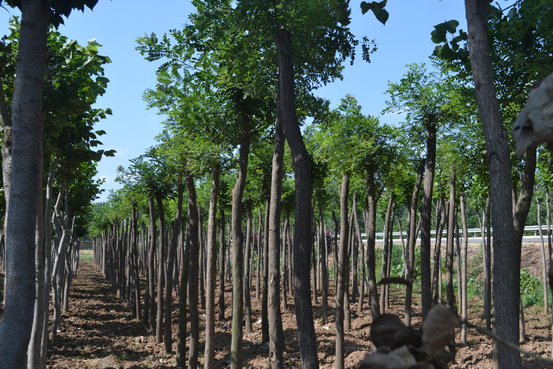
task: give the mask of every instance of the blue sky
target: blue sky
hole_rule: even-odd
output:
[[[137,38],[151,32],[161,34],[173,28],[180,28],[187,22],[188,16],[194,9],[188,0],[163,0],[156,2],[140,0],[100,0],[93,11],[73,12],[59,29],[61,33],[83,44],[94,37],[102,46],[101,53],[110,57],[113,62],[106,67],[106,77],[111,79],[106,94],[98,100],[97,106],[112,109],[114,114],[96,126],[108,133],[100,138],[106,150],[114,148],[117,152],[114,158],[104,158],[99,164],[99,177],[105,178],[104,191],[100,198],[101,202],[106,199],[110,190],[120,187],[114,181],[118,165],[128,166],[128,160],[138,156],[155,143],[155,137],[161,130],[161,122],[165,119],[153,110],[147,110],[142,98],[143,91],[154,86],[156,64],[145,61],[135,49]],[[385,26],[378,22],[372,14],[361,15],[359,1],[351,1],[352,11],[352,31],[359,39],[364,36],[376,40],[378,51],[372,55],[370,64],[361,59],[361,49],[353,67],[347,62],[343,75],[344,78],[320,89],[315,93],[330,100],[333,108],[347,93],[353,95],[363,108],[363,113],[379,116],[385,105],[388,81],[399,81],[406,69],[405,64],[427,62],[435,46],[430,39],[430,33],[436,24],[456,18],[466,32],[464,2],[460,0],[389,0],[387,7],[390,17]],[[0,23],[7,32],[9,16],[19,14],[9,7],[7,11],[0,9]],[[382,121],[390,123],[398,118],[383,116]]]

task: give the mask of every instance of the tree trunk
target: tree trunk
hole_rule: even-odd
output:
[[[345,275],[346,270],[348,241],[348,212],[347,208],[348,204],[349,178],[347,174],[343,174],[340,196],[340,242],[338,251],[336,254],[338,259],[337,264],[336,307],[336,316],[335,320],[336,330],[336,350],[335,369],[344,369],[344,305],[346,296],[345,291],[347,274]]]
[[[164,346],[165,354],[170,354],[172,351],[172,316],[171,318],[173,300],[172,296],[173,282],[173,270],[175,257],[178,244],[179,235],[181,231],[183,198],[184,187],[180,179],[177,188],[177,206],[171,241],[169,245],[166,278],[165,301],[164,333]]]
[[[279,105],[283,126],[283,130],[289,145],[294,165],[295,189],[295,210],[294,251],[293,261],[295,308],[299,337],[299,343],[303,369],[315,369],[319,367],[311,301],[310,296],[310,257],[313,238],[311,225],[312,219],[311,215],[312,181],[309,155],[304,144],[296,114],[295,105],[293,64],[290,32],[284,29],[280,29],[278,43],[279,85]]]
[[[382,253],[381,274],[381,279],[389,277],[387,273],[388,269],[388,257],[391,252],[389,232],[389,227],[391,226],[390,219],[393,201],[391,193],[387,205],[384,223],[384,228],[383,232],[384,236]],[[386,284],[382,285],[380,300],[380,305],[383,313],[385,313],[387,308],[386,289]]]
[[[361,260],[362,260],[361,264],[362,266],[361,283],[359,295],[358,312],[360,314],[363,308],[364,287],[365,281],[365,271],[364,264],[365,266],[364,257],[364,247],[359,222],[359,218],[357,212],[357,208],[356,199],[354,196],[353,206],[354,214],[353,220],[355,228],[356,235],[358,243],[361,249]]]
[[[284,361],[283,357],[284,345],[284,336],[281,317],[279,288],[280,286],[280,272],[279,268],[280,258],[280,234],[281,200],[283,171],[284,145],[284,136],[282,130],[280,119],[278,117],[275,128],[274,147],[272,166],[271,188],[269,213],[268,266],[269,277],[268,294],[269,364],[272,369],[284,368]]]
[[[436,219],[436,237],[433,260],[432,286],[433,296],[433,303],[436,304],[439,302],[439,293],[441,289],[441,286],[439,282],[440,278],[441,270],[440,266],[441,262],[441,242],[443,233],[443,229],[445,224],[445,216],[444,201],[440,199],[437,204]]]
[[[503,124],[496,95],[490,60],[487,34],[489,2],[485,0],[465,0],[467,21],[469,32],[469,51],[477,99],[486,142],[490,175],[492,212],[493,212],[494,280],[502,282],[493,284],[494,301],[496,322],[496,333],[505,340],[518,346],[518,323],[520,292],[520,253],[517,247],[512,225],[513,223],[511,192],[511,166],[507,136]],[[499,343],[496,343],[498,367],[511,369],[521,368],[520,354]]]
[[[543,236],[542,228],[541,223],[541,212],[540,203],[539,199],[536,199],[537,207],[537,221],[539,229],[539,234],[541,243],[542,265],[542,277],[544,300],[544,310],[546,314],[549,313],[548,294],[547,271],[547,261],[545,249],[545,244]]]
[[[243,246],[243,236],[241,228],[242,212],[242,201],[247,173],[248,158],[250,147],[250,138],[248,132],[243,131],[240,142],[239,163],[238,174],[234,188],[232,192],[232,219],[233,261],[232,282],[233,286],[232,327],[231,350],[231,369],[243,368],[243,344],[242,340],[243,336],[243,274],[244,257]]]
[[[427,123],[426,132],[426,154],[423,193],[421,205],[421,212],[420,216],[421,222],[421,295],[422,313],[424,319],[432,305],[431,274],[430,262],[431,256],[431,229],[432,197],[435,167],[436,147],[436,127],[434,123]]]
[[[160,224],[158,258],[157,301],[156,333],[156,343],[161,343],[163,340],[163,311],[164,307],[163,298],[163,291],[165,283],[165,274],[166,244],[166,231],[164,211],[162,198],[160,194],[156,194],[156,200]]]
[[[32,328],[35,293],[35,236],[37,213],[42,196],[38,196],[37,188],[42,184],[43,156],[43,145],[42,96],[46,54],[46,41],[50,12],[48,4],[42,1],[28,0],[23,3],[15,86],[13,94],[12,115],[12,154],[9,207],[7,212],[6,245],[5,305],[0,326],[0,367],[11,368],[21,368],[23,364]]]
[[[326,234],[325,234],[323,214],[321,201],[319,199],[318,206],[319,228],[319,258],[321,275],[322,305],[322,323],[323,325],[327,324],[328,296],[329,280],[328,281],[327,259]]]
[[[149,209],[149,218],[150,218],[148,234],[149,234],[149,240],[150,246],[148,264],[148,288],[150,311],[150,317],[149,322],[151,331],[155,332],[156,321],[155,296],[154,274],[155,266],[155,257],[157,237],[155,209],[154,198],[150,196],[148,199]]]
[[[378,298],[378,294],[376,282],[376,265],[375,246],[376,224],[376,206],[377,206],[375,185],[373,172],[367,172],[367,220],[366,224],[367,240],[367,258],[368,286],[369,304],[371,312],[372,322],[380,315],[380,308]]]
[[[460,198],[461,218],[462,222],[463,236],[463,244],[461,250],[460,258],[462,262],[461,274],[462,296],[461,316],[463,320],[466,320],[468,316],[467,313],[468,306],[467,305],[467,284],[468,280],[467,271],[467,266],[468,238],[468,234],[466,217],[465,204],[464,193],[461,191]],[[461,341],[466,344],[466,327],[463,323],[461,333]]]
[[[216,260],[217,253],[216,234],[217,229],[216,225],[217,203],[219,189],[220,165],[216,164],[212,171],[212,181],[209,208],[208,223],[207,246],[207,280],[206,311],[206,329],[204,359],[204,369],[210,369],[214,368],[214,364],[215,358],[214,354],[215,350],[215,308]]]
[[[424,162],[421,162],[418,169],[418,174],[409,205],[408,243],[405,252],[406,250],[406,279],[412,281],[414,278],[415,246],[417,237],[417,223],[416,218],[419,193],[422,182],[422,177],[424,166]],[[412,285],[408,284],[406,287],[405,304],[405,323],[407,326],[411,326],[412,304]]]
[[[225,215],[224,211],[223,206],[220,206],[219,242],[219,280],[218,307],[218,319],[221,321],[225,319],[225,304],[224,300],[225,276]]]
[[[188,291],[190,331],[190,341],[188,365],[188,369],[196,369],[198,365],[198,360],[200,347],[199,338],[200,333],[199,324],[198,302],[199,268],[199,249],[200,245],[199,222],[200,224],[197,199],[194,179],[189,171],[186,168],[184,172],[186,189],[188,193],[188,214],[190,230],[190,246],[188,274]]]
[[[257,259],[256,268],[256,299],[259,303],[260,298],[261,282],[260,283],[261,273],[260,275],[261,267],[262,244],[261,242],[262,226],[262,220],[261,207],[258,210],[258,227],[256,247],[257,247],[256,252],[256,261]]]
[[[188,193],[187,210],[188,215],[186,226],[185,247],[183,251],[183,257],[181,273],[181,283],[179,293],[178,324],[177,344],[176,355],[176,362],[177,366],[184,368],[186,364],[186,322],[187,300],[189,280],[190,255],[191,245],[193,237],[197,237],[197,220],[195,216],[190,216],[190,214],[198,214],[194,211],[195,201],[192,201],[190,192]]]
[[[248,334],[252,333],[251,305],[250,292],[250,263],[252,243],[251,241],[252,237],[252,218],[251,205],[248,200],[247,209],[247,222],[246,226],[245,247],[245,256],[243,284],[244,284],[243,292],[245,317],[245,333]]]
[[[455,295],[454,291],[453,282],[454,245],[455,223],[456,214],[455,201],[455,188],[456,178],[454,169],[451,167],[449,204],[448,219],[448,231],[447,236],[446,259],[446,300],[448,305],[452,311],[456,311]]]
[[[269,335],[268,312],[268,241],[269,235],[268,231],[269,215],[269,199],[267,199],[265,206],[264,228],[263,237],[264,241],[263,246],[263,276],[262,299],[262,309],[261,313],[262,327],[262,343],[269,343]]]

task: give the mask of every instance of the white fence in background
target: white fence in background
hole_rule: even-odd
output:
[[[533,225],[531,226],[525,226],[524,233],[523,242],[541,242],[539,235],[539,225]],[[470,243],[479,243],[482,241],[481,230],[480,228],[470,228],[466,231],[468,231],[469,238],[468,239]],[[393,232],[393,243],[401,243],[400,232]],[[384,232],[376,232],[376,243],[383,243]],[[547,242],[547,225],[541,225],[542,233],[544,238],[544,242]],[[407,232],[403,230],[403,237],[405,242],[407,242]],[[434,238],[432,241],[433,243],[436,235],[436,230],[431,230],[431,234]],[[364,243],[366,243],[366,234],[364,232],[362,235]],[[459,229],[461,240],[463,239],[462,235],[462,231],[463,230]],[[444,230],[444,237],[446,237],[446,230]],[[418,238],[416,242],[420,242],[420,238]],[[493,235],[493,229],[491,229],[492,237]],[[445,242],[445,239],[442,239],[442,242]],[[420,237],[420,231],[419,234]]]

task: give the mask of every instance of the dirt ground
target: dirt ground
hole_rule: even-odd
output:
[[[118,300],[91,261],[83,260],[80,265],[78,274],[72,287],[69,311],[63,317],[60,331],[53,343],[48,360],[48,368],[175,368],[175,356],[163,355],[163,344],[155,344],[152,333],[145,329],[140,322],[132,319],[131,310],[125,303]],[[357,316],[357,304],[352,304],[352,330],[346,333],[346,353],[345,364],[348,369],[358,367],[364,355],[373,350],[369,337],[371,320],[367,309]],[[469,330],[467,345],[458,345],[456,357],[450,368],[493,368],[493,349],[491,340]],[[528,342],[522,345],[523,349],[545,356],[551,355],[551,315],[546,316],[542,307],[525,308]],[[255,298],[255,287],[252,291],[253,334],[244,335],[244,366],[248,368],[268,368],[268,345],[261,343],[260,306]],[[334,358],[334,314],[332,309],[328,310],[329,324],[321,325],[322,311],[319,304],[314,307],[315,324],[321,368],[333,368]],[[231,294],[230,284],[226,284],[226,320],[216,322],[216,368],[230,368],[229,353],[231,334],[230,322],[231,312],[230,306]],[[283,325],[286,341],[285,368],[301,368],[297,334],[293,305],[288,310],[283,312]],[[523,266],[541,274],[541,255],[536,245],[529,245],[523,251]],[[472,322],[483,327],[480,298],[469,301],[469,315]],[[393,294],[389,312],[403,314],[402,291],[398,288]],[[538,369],[547,367],[533,359],[523,359],[523,368]],[[415,305],[414,324],[420,326],[420,309]],[[205,318],[204,311],[200,311],[202,326]],[[174,335],[176,331],[176,314],[174,314]],[[200,362],[202,362],[203,344],[200,351]],[[199,336],[203,343],[203,330]],[[329,302],[333,306],[333,296]]]

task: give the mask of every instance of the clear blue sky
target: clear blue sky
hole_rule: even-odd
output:
[[[193,8],[189,1],[179,0],[165,0],[157,2],[138,0],[100,0],[93,11],[87,10],[83,13],[74,11],[59,29],[62,33],[84,45],[87,40],[94,38],[102,45],[101,53],[110,57],[113,62],[106,67],[106,75],[110,80],[106,94],[98,100],[98,107],[112,107],[113,115],[97,125],[97,129],[103,129],[108,133],[100,138],[106,149],[114,149],[118,152],[114,158],[103,158],[99,165],[99,176],[105,179],[104,192],[99,200],[105,200],[110,190],[119,187],[114,181],[118,165],[128,166],[128,160],[144,153],[145,149],[155,144],[155,137],[160,131],[163,118],[153,110],[147,110],[142,98],[143,91],[154,86],[156,64],[145,61],[135,49],[137,38],[151,32],[161,34],[173,28],[180,28],[186,23]],[[387,8],[391,16],[386,25],[380,24],[372,14],[361,15],[358,1],[351,1],[352,11],[351,29],[358,39],[364,36],[377,41],[378,51],[372,55],[370,64],[361,59],[361,49],[353,67],[348,62],[344,71],[344,78],[320,89],[317,93],[331,102],[334,108],[347,93],[353,95],[361,105],[364,113],[379,116],[385,105],[388,81],[398,81],[405,71],[405,64],[427,62],[435,46],[430,39],[430,33],[436,24],[456,18],[466,32],[466,25],[463,0],[389,0]],[[7,31],[9,16],[19,14],[16,10],[8,8],[9,12],[0,9],[0,22]],[[390,122],[397,118],[383,116],[382,121]]]

